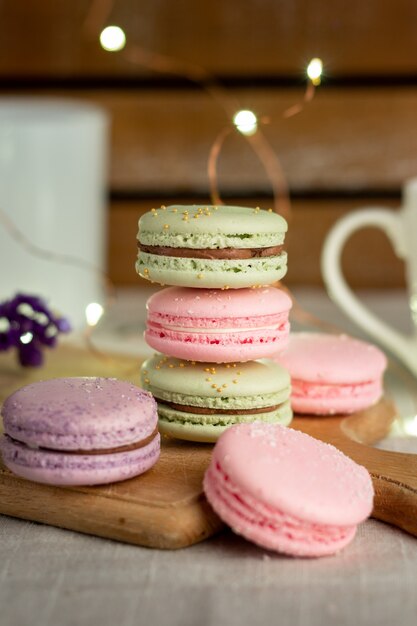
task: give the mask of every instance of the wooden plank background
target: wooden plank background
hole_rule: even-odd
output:
[[[319,259],[321,245],[329,228],[341,215],[362,205],[399,206],[401,182],[417,173],[417,39],[415,35],[417,4],[414,0],[353,0],[315,0],[212,0],[209,4],[201,0],[117,0],[108,21],[123,26],[129,41],[161,54],[173,55],[184,62],[201,64],[226,86],[242,108],[249,108],[273,121],[263,128],[281,161],[294,197],[288,244],[290,256],[289,284],[320,284]],[[199,89],[180,78],[157,74],[128,62],[124,56],[102,51],[95,37],[87,37],[82,27],[90,5],[89,0],[24,0],[4,0],[0,5],[0,95],[71,98],[95,103],[108,111],[112,118],[111,161],[109,176],[109,275],[118,284],[144,284],[134,275],[136,221],[143,211],[162,202],[208,202],[207,157],[214,138],[229,120],[222,109]],[[236,133],[227,140],[219,165],[221,190],[230,202],[268,207],[271,201],[269,181],[246,142]],[[349,282],[359,287],[404,285],[403,269],[382,233],[364,231],[349,242],[344,261]],[[322,56],[325,66],[325,78],[313,102],[297,117],[283,121],[280,112],[303,96],[303,70],[312,56]]]
[[[417,71],[417,39],[414,32],[417,19],[417,2],[411,0],[296,0],[180,0],[117,0],[108,21],[123,27],[129,40],[148,49],[174,56],[183,61],[198,63],[214,74],[236,76],[266,74],[275,77],[289,74],[300,78],[305,64],[311,57],[320,56],[326,61],[327,72],[332,75],[412,74]],[[147,75],[149,71],[125,63],[119,55],[109,55],[98,47],[95,40],[84,40],[82,26],[90,5],[90,0],[3,0],[0,5],[1,36],[0,41],[0,73],[4,76],[88,76]]]

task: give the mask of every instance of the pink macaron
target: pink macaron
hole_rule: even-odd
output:
[[[219,517],[237,533],[265,548],[295,556],[316,557],[333,554],[345,547],[354,537],[358,524],[366,519],[371,513],[373,505],[373,485],[369,474],[365,468],[358,465],[334,447],[315,439],[304,433],[276,424],[258,423],[236,425],[225,431],[214,447],[211,462],[204,478],[204,489],[208,500]]]
[[[5,434],[0,438],[0,448],[4,464],[14,473],[29,480],[55,485],[93,485],[121,481],[143,473],[155,464],[159,457],[160,449],[160,436],[157,429],[157,416],[156,403],[149,393],[127,382],[109,378],[80,378],[52,379],[28,385],[20,389],[7,398],[2,409]]]
[[[145,338],[148,344],[157,351],[180,359],[221,363],[248,361],[272,356],[284,348],[288,342],[289,328],[288,316],[292,301],[285,292],[273,287],[254,289],[246,288],[228,291],[206,289],[178,288],[172,287],[157,292],[147,302],[148,317]]]
[[[303,332],[291,334],[289,344],[286,350],[276,356],[275,360],[290,372],[292,388],[291,404],[295,413],[322,415],[347,414],[368,408],[380,400],[383,393],[383,375],[387,362],[385,355],[373,345],[342,335]]]

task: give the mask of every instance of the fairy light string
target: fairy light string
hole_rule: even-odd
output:
[[[212,204],[223,204],[219,191],[217,164],[227,136],[236,129],[247,142],[263,167],[272,189],[274,210],[289,219],[291,208],[287,181],[280,161],[265,133],[261,130],[260,125],[267,122],[263,119],[258,120],[254,112],[242,108],[234,95],[224,87],[202,66],[149,50],[133,42],[127,41],[123,48],[119,47],[120,35],[115,35],[113,48],[106,43],[103,49],[119,54],[128,62],[159,73],[175,75],[187,79],[202,88],[223,110],[227,118],[227,127],[231,130],[222,129],[214,140],[208,156],[207,171]],[[109,28],[124,32],[119,26],[105,26],[111,17],[114,6],[114,0],[93,0],[84,21],[84,31],[90,39],[97,38],[101,39]],[[314,97],[315,86],[319,85],[323,67],[320,59],[314,58],[307,67],[307,85],[303,99],[285,110],[281,116],[283,121],[301,112]],[[238,117],[246,114],[246,122],[241,125],[238,121]]]
[[[211,198],[214,205],[223,203],[219,193],[217,165],[226,138],[234,132],[246,140],[263,166],[272,187],[275,211],[289,219],[291,208],[287,181],[279,159],[260,126],[270,123],[270,119],[265,117],[258,118],[252,110],[242,109],[236,97],[226,89],[203,67],[149,50],[135,43],[127,41],[123,29],[119,26],[108,24],[114,7],[114,0],[92,0],[84,20],[82,30],[86,38],[100,43],[105,50],[123,55],[127,62],[141,66],[156,72],[175,75],[187,79],[201,87],[223,110],[228,122],[215,139],[209,153],[207,167]],[[109,308],[113,293],[113,286],[109,278],[103,271],[81,258],[44,249],[34,244],[17,227],[4,210],[0,206],[0,222],[11,237],[31,255],[50,261],[81,268],[99,275],[105,290],[105,299],[104,306],[98,303],[89,303],[86,312],[86,325],[85,335],[88,346],[93,352],[98,352],[92,343],[92,334],[104,312]],[[309,78],[303,100],[285,110],[282,114],[283,119],[291,117],[302,111],[306,103],[312,100],[314,93],[314,86],[319,84],[319,77],[311,75],[311,69],[306,72]],[[99,315],[93,319],[97,312],[101,306]],[[315,75],[319,66],[315,63]],[[92,306],[96,307],[91,314]]]

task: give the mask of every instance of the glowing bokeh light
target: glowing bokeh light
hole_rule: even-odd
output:
[[[25,345],[30,343],[31,342],[33,338],[33,334],[32,333],[28,331],[20,336],[20,342]]]
[[[314,85],[319,85],[321,81],[321,78],[323,70],[323,64],[320,58],[313,58],[310,62],[307,67],[307,75]]]
[[[122,50],[125,46],[126,42],[126,37],[124,31],[120,27],[116,26],[108,26],[104,28],[100,35],[100,43],[103,49],[107,51],[118,51]]]
[[[255,133],[257,129],[258,121],[256,115],[252,111],[248,110],[241,110],[236,113],[233,118],[233,122],[236,127],[242,134],[247,135],[251,135]]]
[[[98,303],[93,302],[88,304],[85,311],[86,319],[88,325],[92,327],[96,326],[99,321],[104,313],[104,309],[102,305]]]

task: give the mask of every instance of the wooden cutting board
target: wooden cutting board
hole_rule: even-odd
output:
[[[202,477],[209,462],[212,446],[208,444],[195,444],[164,439],[162,447],[161,458],[154,468],[142,476],[113,485],[94,487],[58,488],[38,484],[16,477],[0,464],[0,513],[148,547],[171,549],[186,547],[209,537],[223,526],[206,501],[202,492]],[[395,406],[387,399],[383,399],[379,404],[368,410],[349,417],[316,418],[295,417],[292,426],[335,445],[356,461],[367,467],[373,478],[376,494],[373,516],[398,526],[417,536],[417,456],[383,451],[367,447],[387,434],[395,416]],[[0,401],[20,386],[42,379],[74,375],[115,376],[139,384],[139,362],[130,357],[115,357],[101,359],[91,353],[67,347],[62,347],[48,355],[48,362],[43,369],[23,372],[16,367],[11,355],[2,355],[0,359]]]

